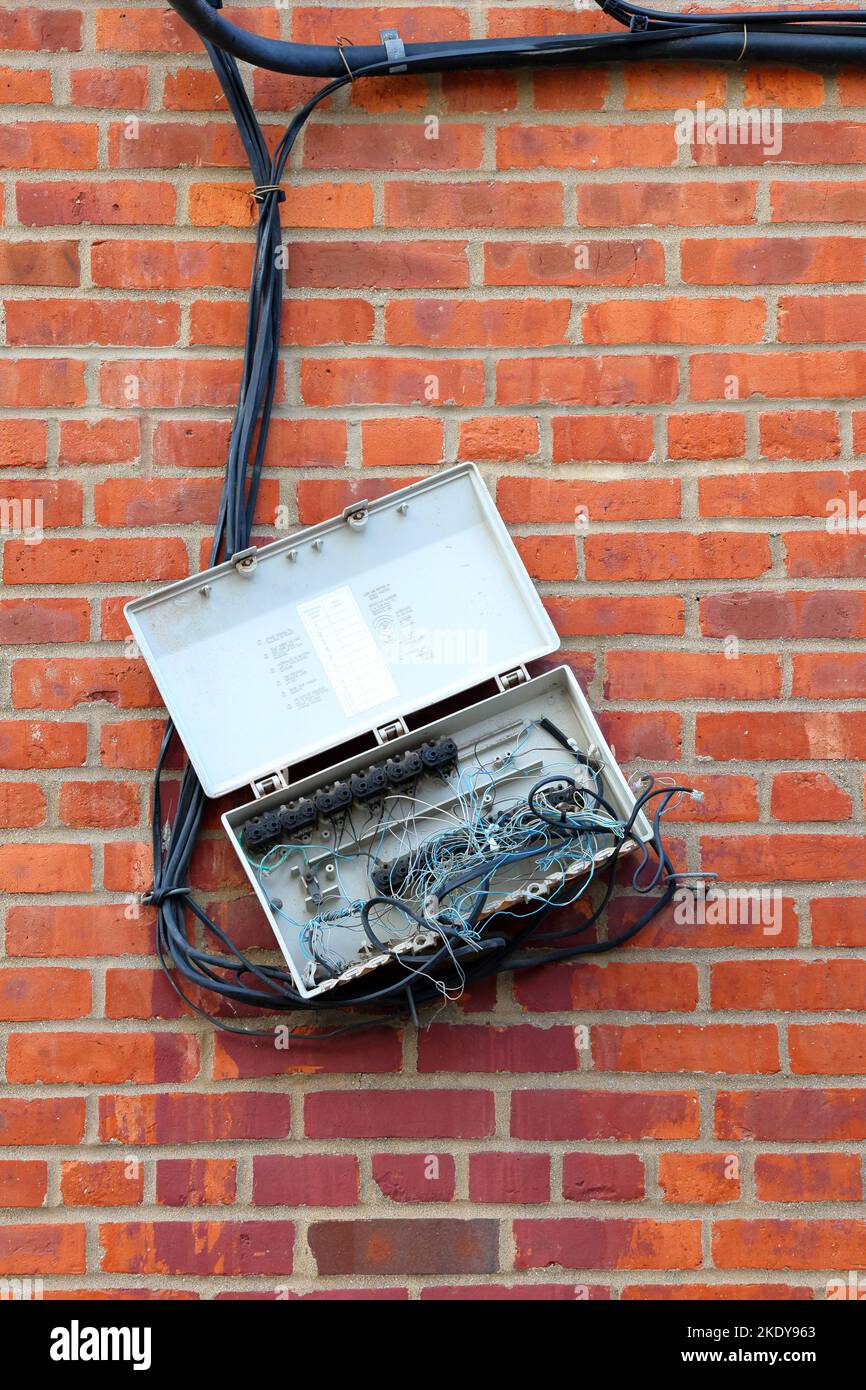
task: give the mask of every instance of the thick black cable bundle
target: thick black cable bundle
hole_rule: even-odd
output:
[[[288,158],[304,124],[320,102],[356,77],[405,70],[441,71],[470,66],[573,64],[649,57],[741,58],[747,45],[753,57],[799,59],[866,56],[866,37],[858,27],[866,15],[841,11],[748,15],[673,15],[637,9],[621,0],[600,0],[603,9],[629,28],[626,33],[407,45],[398,63],[380,46],[342,49],[270,41],[230,25],[217,13],[221,0],[170,0],[201,35],[237,125],[255,181],[258,220],[241,382],[210,564],[248,547],[273,402],[279,353],[282,281],[279,256],[281,183]],[[185,765],[171,830],[163,840],[161,784],[174,728],[167,724],[154,778],[152,828],[154,880],[148,899],[157,910],[157,950],[170,982],[191,1009],[224,1028],[228,1027],[188,997],[188,988],[213,992],[234,1006],[243,1005],[265,1012],[318,1011],[349,1007],[379,1015],[407,1014],[417,1021],[417,1008],[443,996],[430,976],[452,983],[460,972],[467,984],[494,973],[609,951],[633,936],[671,901],[680,879],[662,847],[661,815],[678,788],[646,789],[638,799],[623,840],[641,810],[657,797],[652,836],[633,881],[640,892],[662,889],[647,910],[616,937],[574,944],[573,938],[593,928],[612,894],[622,842],[614,848],[604,872],[602,897],[590,917],[542,936],[537,927],[557,903],[555,897],[525,913],[507,935],[495,935],[496,915],[487,920],[487,933],[477,946],[456,945],[446,940],[423,961],[425,973],[371,989],[362,985],[324,998],[302,998],[286,969],[255,963],[192,900],[188,872],[205,805],[205,795],[191,766]],[[235,56],[273,70],[333,78],[299,109],[271,157],[240,77]],[[221,950],[208,950],[196,945],[196,924],[214,937]],[[658,864],[648,884],[638,882],[651,853]],[[545,949],[531,954],[522,949],[530,940]]]

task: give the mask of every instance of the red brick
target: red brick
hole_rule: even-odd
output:
[[[68,709],[80,704],[96,702],[108,702],[120,708],[146,708],[160,705],[160,698],[143,661],[108,658],[60,658],[49,661],[39,658],[22,658],[13,663],[12,700],[20,708]]]
[[[578,188],[577,201],[578,223],[587,226],[681,226],[692,227],[748,224],[754,220],[757,184],[744,182],[713,183],[691,181],[682,183],[630,182],[589,184]]]
[[[106,1033],[45,1033],[12,1035],[8,1045],[7,1074],[10,1080],[24,1084],[39,1082],[62,1084],[71,1082],[98,1085],[184,1081],[193,1079],[199,1072],[199,1045],[191,1036],[175,1033]]]
[[[98,131],[96,124],[82,122],[76,123],[53,120],[8,122],[0,132],[0,169],[69,170],[89,170],[97,167]]]
[[[331,1207],[356,1205],[359,1199],[359,1182],[358,1159],[353,1155],[311,1155],[291,1156],[276,1154],[255,1156],[253,1163],[253,1202],[260,1206],[294,1206]]]
[[[635,1154],[621,1154],[609,1155],[590,1153],[566,1153],[563,1160],[563,1198],[572,1201],[636,1201],[645,1198],[645,1177],[643,1161]]]
[[[731,713],[702,713],[698,715],[695,746],[700,755],[722,760],[734,758],[770,759],[863,758],[866,736],[861,737],[857,716],[853,711],[830,712],[818,711],[800,712],[783,710],[775,712],[751,711],[746,715]]]
[[[315,1221],[309,1228],[308,1239],[319,1276],[362,1274],[474,1274],[495,1272],[499,1267],[498,1243],[499,1225],[493,1220],[437,1218],[426,1217],[407,1219],[367,1219],[363,1221]]]
[[[373,306],[362,299],[311,299],[283,301],[280,342],[289,345],[313,346],[334,343],[365,343],[371,339],[374,319]],[[194,345],[225,346],[241,346],[245,337],[247,312],[245,303],[240,300],[196,300],[190,308],[190,342]],[[269,437],[269,454],[275,454],[274,443],[289,423],[299,433],[314,426],[322,427],[326,422],[303,420],[286,421],[274,420]]]
[[[482,127],[463,123],[441,123],[438,139],[427,139],[424,122],[418,121],[413,123],[363,124],[352,125],[313,123],[308,127],[305,139],[303,165],[309,169],[398,171],[402,173],[440,169],[475,169],[481,165],[483,145]]]
[[[537,110],[601,110],[609,90],[610,80],[606,70],[594,68],[585,69],[568,67],[563,69],[544,67],[532,73],[534,104]],[[491,25],[496,25],[498,16],[512,18],[506,11],[489,11]],[[590,19],[605,18],[593,12]]]
[[[665,1201],[673,1203],[702,1204],[715,1204],[738,1200],[740,1194],[739,1161],[730,1155],[716,1154],[668,1153],[659,1156],[659,1182]]]
[[[179,1159],[163,1158],[158,1161],[156,1172],[156,1200],[159,1205],[178,1206],[231,1205],[236,1199],[236,1162],[229,1159]]]
[[[152,913],[120,903],[111,905],[13,906],[8,910],[6,925],[6,949],[9,956],[48,957],[62,956],[81,957],[120,954],[141,954],[150,951],[153,932]],[[139,914],[136,918],[125,915],[134,911]]]
[[[698,353],[691,357],[689,367],[691,399],[696,401],[729,399],[744,400],[752,396],[775,398],[856,397],[863,382],[866,354],[859,350],[830,351],[739,353]]]
[[[507,125],[497,130],[497,166],[501,169],[578,169],[595,171],[614,168],[664,168],[673,165],[676,159],[675,133],[672,124],[647,124],[623,126],[614,124],[592,125],[570,124],[566,125]]]
[[[678,367],[673,358],[644,355],[638,357],[545,358],[537,357],[499,362],[496,371],[496,400],[499,405],[547,404],[610,405],[662,403],[674,400],[677,390]]]
[[[41,1160],[5,1160],[0,1168],[0,1203],[4,1208],[41,1207],[45,1202],[47,1194],[48,1166],[46,1162]]]
[[[59,463],[73,465],[79,464],[94,465],[137,462],[140,454],[140,429],[138,420],[119,417],[102,419],[94,422],[83,420],[62,420],[60,430]]]
[[[85,1269],[85,1226],[76,1224],[8,1225],[0,1231],[0,1275],[35,1275],[40,1276],[84,1273]]]
[[[34,300],[6,302],[7,340],[12,345],[50,346],[55,345],[138,344],[154,347],[167,346],[177,342],[180,326],[180,311],[178,305],[116,300],[97,302],[86,300]]]
[[[865,1263],[866,1223],[852,1220],[735,1220],[718,1223],[714,1228],[712,1242],[714,1264],[720,1268],[766,1269],[841,1270],[863,1268]]]
[[[515,1138],[547,1140],[631,1139],[646,1138],[695,1138],[699,1132],[699,1106],[697,1096],[688,1092],[610,1092],[583,1090],[535,1090],[519,1089],[512,1094],[511,1132]]]
[[[682,1269],[699,1268],[701,1263],[701,1230],[699,1221],[659,1222],[651,1220],[593,1219],[577,1220],[559,1218],[544,1220],[517,1219],[514,1223],[517,1250],[515,1264],[518,1269],[543,1268],[553,1263],[567,1269]]]
[[[866,635],[866,600],[861,593],[842,591],[838,587],[831,591],[800,592],[756,591],[741,593],[714,593],[701,600],[701,629],[706,636],[717,637],[736,636],[747,640],[777,638],[791,639],[860,637]]]
[[[176,13],[155,8],[133,9],[104,8],[97,13],[96,32],[96,47],[100,50],[110,50],[159,53],[198,52],[199,44],[195,35]],[[279,35],[278,15],[263,7],[247,11],[248,27],[264,36],[273,38]]]
[[[68,782],[61,788],[60,801],[60,819],[64,824],[78,828],[98,827],[113,828],[138,824],[140,812],[140,790],[135,783],[99,782]]]
[[[46,723],[28,720],[0,721],[0,766],[11,769],[27,769],[80,766],[86,760],[87,726],[79,723]]]
[[[409,453],[415,466],[433,466],[441,462],[443,455],[443,433],[441,421],[421,417],[410,419],[400,417],[391,419],[361,421],[362,461],[365,466],[382,467],[401,466]]]
[[[385,183],[385,223],[387,227],[464,229],[470,227],[492,228],[531,227],[546,228],[561,225],[563,220],[563,190],[558,183],[487,182],[474,178],[469,183],[395,181]]]
[[[828,1023],[816,1025],[790,1024],[789,1029],[789,1047],[792,1072],[798,1075],[862,1075],[866,1058],[866,1025],[857,1023]],[[854,992],[850,988],[847,995],[842,995],[839,1002],[831,1006],[834,1012],[845,1007]],[[826,962],[825,964],[840,964],[844,962]]]
[[[770,184],[770,198],[773,222],[826,222],[841,223],[862,221],[863,210],[866,205],[866,183],[853,181],[801,181],[797,179]]]
[[[61,1163],[61,1193],[64,1203],[69,1206],[126,1206],[139,1204],[143,1197],[143,1169],[139,1163],[130,1164],[121,1160],[91,1161],[69,1160]]]
[[[584,416],[572,414],[553,419],[553,458],[555,463],[578,461],[649,462],[654,452],[653,423],[650,416]]]
[[[73,1097],[42,1099],[25,1099],[8,1097],[0,1100],[0,1136],[4,1145],[12,1147],[47,1144],[78,1145],[84,1137],[85,1103],[83,1097]]]
[[[569,536],[530,536],[515,538],[515,543],[522,560],[532,578],[546,580],[575,580],[577,573],[577,561],[575,539]],[[569,664],[576,654],[568,652]],[[588,655],[587,660],[593,661],[592,657]]]
[[[859,1201],[862,1197],[863,1187],[860,1155],[807,1153],[795,1154],[769,1153],[757,1155],[755,1161],[755,1176],[756,1190],[759,1200],[772,1202],[835,1201]]]
[[[471,1201],[479,1203],[526,1204],[548,1203],[550,1196],[550,1160],[548,1155],[531,1153],[499,1153],[486,1152],[471,1154],[470,1159],[469,1193]]]
[[[400,1071],[402,1063],[402,1043],[399,1031],[388,1027],[370,1028],[359,1035],[348,1034],[343,1039],[336,1037],[324,1044],[315,1037],[315,1030],[311,1029],[309,1039],[295,1035],[287,1047],[274,1047],[274,1039],[246,1039],[228,1034],[218,1036],[215,1041],[214,1074],[219,1079],[249,1078],[287,1074],[298,1072],[305,1074],[372,1073],[380,1074]]]
[[[698,996],[697,972],[693,964],[684,962],[654,966],[613,960],[603,965],[584,963],[576,965],[564,964],[517,974],[513,990],[518,1003],[527,1011],[579,1012],[616,1010],[691,1011],[696,1007]]]
[[[361,1093],[323,1091],[308,1094],[305,1101],[305,1133],[311,1139],[355,1138],[479,1138],[493,1133],[493,1098],[491,1093],[478,1090],[454,1090],[378,1091],[368,1089]]]
[[[23,407],[27,409],[79,406],[85,401],[84,362],[60,358],[47,359],[7,360],[0,381],[0,405],[11,408]]]
[[[777,1090],[720,1092],[716,1101],[715,1134],[722,1140],[756,1139],[777,1142],[791,1141],[822,1142],[861,1140],[866,1136],[866,1089],[821,1090],[789,1087]]]
[[[455,1194],[455,1165],[453,1156],[448,1154],[373,1154],[371,1164],[373,1180],[385,1198],[395,1203],[435,1202],[451,1201]]]
[[[838,457],[841,450],[838,415],[830,411],[789,411],[763,415],[760,422],[762,454],[769,458],[821,459]]]
[[[474,406],[482,404],[484,392],[483,367],[482,362],[466,359],[411,359],[382,357],[361,359],[350,358],[305,360],[301,365],[301,392],[304,403],[311,406],[334,406],[360,404],[414,405],[420,404]]]
[[[664,258],[662,245],[655,241],[594,241],[576,246],[571,242],[492,242],[485,247],[485,283],[496,286],[552,285],[637,287],[662,283],[664,276]],[[542,346],[544,341],[530,337],[533,346]],[[585,341],[609,341],[605,338],[585,337]]]
[[[677,597],[664,595],[650,597],[628,596],[600,597],[547,600],[546,607],[560,635],[569,636],[612,635],[617,634],[674,635],[684,631],[683,600]]]
[[[75,9],[53,10],[27,6],[0,10],[0,48],[7,50],[49,52],[76,51],[81,48],[82,13]]]
[[[293,1261],[294,1225],[284,1221],[204,1222],[109,1223],[99,1226],[99,1238],[102,1251],[100,1267],[108,1273],[222,1275],[291,1275]]]
[[[792,663],[794,675],[791,686],[791,695],[804,695],[809,699],[859,699],[866,694],[866,659],[858,652],[802,652],[796,654]],[[823,810],[839,809],[846,804],[831,794]],[[831,792],[834,788],[823,782],[824,791]],[[841,813],[844,820],[847,813]]]
[[[597,1070],[674,1073],[679,1071],[696,1072],[730,1072],[734,1073],[773,1072],[779,1069],[777,1030],[771,1026],[746,1027],[726,1024],[688,1025],[661,1025],[655,1024],[622,1027],[604,1024],[594,1026],[591,1033],[593,1058]]]
[[[641,581],[703,579],[759,578],[770,568],[771,558],[767,536],[752,533],[724,531],[698,533],[685,531],[642,535],[639,547],[631,534],[590,534],[584,542],[587,578],[609,581]]]
[[[43,468],[47,461],[47,431],[44,421],[30,420],[16,418],[5,422],[0,421],[0,467],[9,468]]]
[[[706,836],[701,841],[702,866],[715,871],[723,881],[755,883],[774,881],[786,882],[860,880],[866,879],[866,845],[861,838],[844,834],[815,836],[792,834],[777,835],[732,836],[724,840]]]
[[[22,893],[88,892],[92,885],[92,862],[90,846],[82,844],[26,844],[16,843],[0,846],[0,891]]]
[[[681,249],[682,278],[686,283],[723,286],[760,284],[821,283],[864,279],[863,273],[857,273],[856,267],[863,264],[863,239],[853,237],[785,238],[776,236],[772,238],[738,238],[734,240],[684,239]]]
[[[19,183],[16,188],[17,213],[22,224],[31,226],[76,225],[157,225],[171,223],[174,219],[176,204],[176,192],[170,183],[153,180],[114,180],[103,182],[83,180],[62,180],[43,183],[35,182]]]
[[[178,538],[161,538],[144,541],[130,536],[111,539],[45,539],[35,548],[24,542],[7,542],[4,549],[4,577],[8,583],[107,583],[167,580],[184,577],[188,571],[188,559],[185,544]]]
[[[161,1095],[127,1095],[99,1098],[99,1131],[101,1141],[128,1144],[156,1144],[228,1142],[247,1139],[284,1139],[289,1133],[290,1103],[287,1096],[272,1093],[188,1094],[175,1092]]]
[[[386,340],[398,346],[473,347],[519,346],[527,342],[543,346],[566,343],[571,304],[564,300],[548,301],[523,298],[518,301],[506,300],[485,301],[428,299],[391,302],[386,308],[385,326]]]
[[[669,110],[701,101],[707,104],[717,105],[725,103],[727,92],[727,74],[725,69],[697,63],[690,63],[677,67],[665,62],[655,63],[651,61],[625,67],[625,109],[644,110]]]
[[[748,300],[672,298],[652,301],[626,300],[592,304],[584,312],[582,320],[583,342],[603,344],[699,344],[718,341],[726,343],[758,343],[763,339],[765,308],[762,300]]]
[[[788,1286],[774,1283],[740,1284],[719,1283],[700,1284],[689,1281],[681,1284],[653,1284],[627,1285],[621,1290],[620,1299],[628,1301],[711,1301],[715,1302],[809,1301],[815,1297],[813,1289],[806,1285]]]
[[[832,821],[849,819],[852,812],[852,798],[826,773],[803,771],[778,773],[772,781],[771,812],[775,819],[788,822],[811,821]]]
[[[690,699],[726,701],[772,699],[781,695],[781,669],[777,656],[743,654],[735,661],[727,661],[714,654],[659,651],[608,651],[606,659],[605,698],[616,700],[649,700]]]
[[[500,477],[496,500],[505,521],[524,523],[529,522],[550,523],[567,522],[573,525],[582,512],[592,521],[648,520],[678,516],[680,508],[680,484],[675,479],[642,480],[626,483],[515,477]]]
[[[127,111],[143,109],[147,104],[148,82],[147,69],[141,66],[108,70],[101,68],[86,68],[73,70],[71,74],[71,92],[73,104],[80,107],[117,108]]]
[[[671,459],[711,459],[736,458],[743,454],[745,447],[745,418],[738,414],[700,413],[687,415],[671,415],[668,420],[668,452]]]
[[[4,828],[21,828],[34,827],[44,823],[47,804],[44,791],[37,783],[8,782],[0,787],[0,825]]]
[[[19,286],[77,286],[80,282],[80,268],[78,246],[74,241],[8,241],[0,250],[0,283]],[[18,328],[18,324],[38,321],[38,316],[30,307],[31,301],[12,301],[5,304],[7,318],[11,318],[11,334],[7,328],[7,341],[12,345],[32,342],[32,338]],[[51,306],[55,301],[46,301]]]
[[[820,106],[824,97],[824,79],[820,74],[789,66],[775,65],[769,67],[753,67],[746,70],[744,81],[746,106],[766,106],[799,107]]]
[[[811,907],[812,941],[817,946],[866,946],[866,897],[828,897],[814,897]]]

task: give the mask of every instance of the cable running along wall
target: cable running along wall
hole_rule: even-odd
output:
[[[345,85],[366,76],[481,68],[696,59],[737,62],[744,58],[791,63],[855,61],[866,56],[866,13],[827,10],[726,14],[673,14],[636,8],[622,0],[599,0],[601,8],[624,27],[621,33],[404,44],[393,30],[383,35],[382,45],[303,45],[264,38],[230,24],[209,0],[170,0],[173,7],[201,36],[236,123],[253,175],[258,218],[241,381],[210,561],[211,565],[248,547],[277,380],[282,291],[280,206],[285,168],[301,130],[320,102]],[[359,1014],[343,1027],[364,1027],[384,1014],[417,1016],[417,1008],[487,975],[611,950],[634,935],[671,900],[681,880],[664,849],[660,819],[673,798],[690,789],[644,783],[630,820],[619,825],[619,838],[601,874],[602,892],[590,915],[574,914],[561,929],[540,933],[541,921],[570,894],[557,892],[511,921],[507,932],[496,931],[496,915],[488,916],[483,949],[472,948],[449,933],[443,916],[442,941],[419,970],[377,989],[362,980],[336,997],[302,998],[286,970],[254,961],[196,904],[189,887],[189,868],[207,799],[192,768],[186,764],[173,817],[164,833],[161,790],[166,759],[175,734],[167,724],[154,779],[152,821],[153,887],[148,899],[157,911],[157,950],[171,983],[192,1010],[230,1030],[189,994],[206,991],[223,997],[231,1014],[239,1004],[265,1012],[351,1008]],[[326,79],[320,90],[297,111],[271,156],[241,79],[237,60],[278,72]],[[643,848],[632,882],[637,891],[654,894],[647,909],[616,936],[599,941],[590,935],[613,891],[620,852],[640,811],[651,817],[652,837]],[[605,809],[601,791],[559,823],[529,797],[526,812],[549,838],[584,833]],[[481,913],[490,884],[481,872],[473,885],[473,912]],[[361,918],[369,933],[373,898]]]

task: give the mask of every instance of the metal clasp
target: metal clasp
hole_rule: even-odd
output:
[[[257,565],[257,553],[255,547],[250,547],[242,551],[236,552],[231,558],[231,563],[237,572],[243,576],[247,577],[252,574]]]

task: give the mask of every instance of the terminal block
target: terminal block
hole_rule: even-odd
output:
[[[384,795],[389,785],[388,777],[384,765],[376,764],[363,771],[352,774],[351,781],[351,790],[354,797],[358,802],[365,803]]]
[[[442,770],[454,766],[457,760],[458,752],[457,745],[453,738],[444,737],[434,742],[424,742],[419,751],[422,762],[425,768],[429,770]]]
[[[327,818],[333,818],[348,807],[353,799],[352,789],[348,782],[336,782],[317,793],[315,797],[315,808],[320,815]]]
[[[281,808],[280,813],[281,829],[284,835],[293,835],[308,828],[316,822],[318,814],[314,801],[309,798],[303,798],[296,802],[289,803]]]
[[[392,787],[401,787],[407,785],[415,781],[425,768],[420,753],[413,750],[408,751],[389,759],[385,764],[385,770],[388,781]]]

